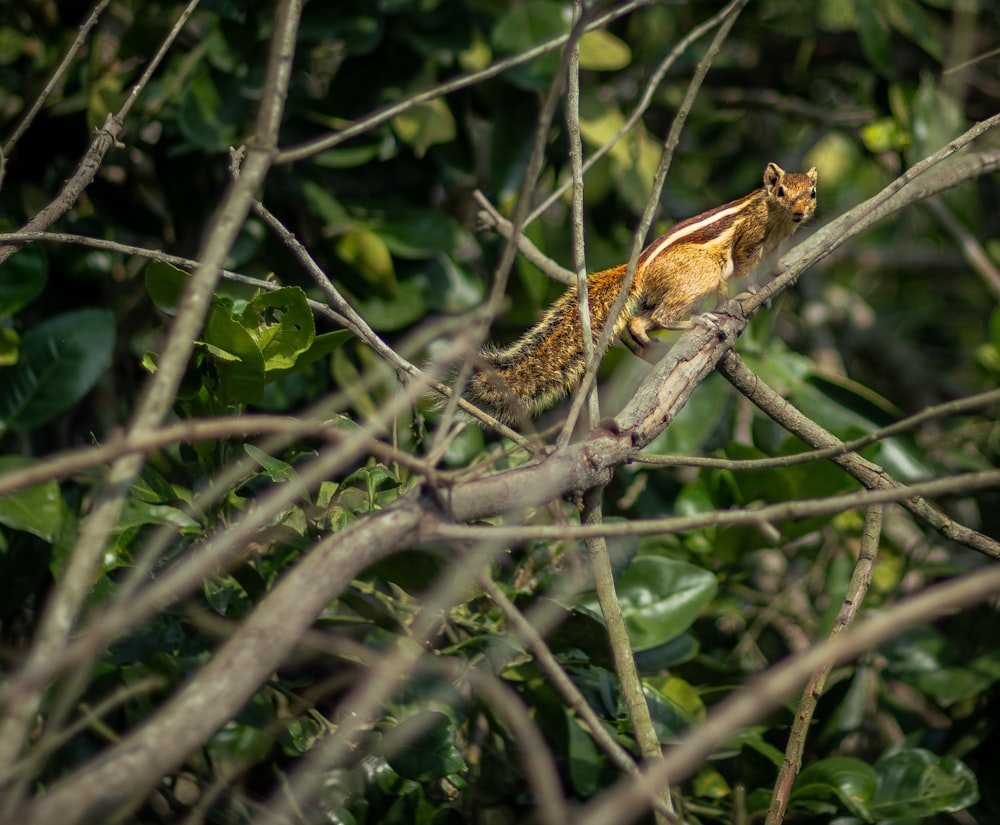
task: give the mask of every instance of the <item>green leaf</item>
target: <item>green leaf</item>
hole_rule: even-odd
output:
[[[244,444],[244,451],[264,469],[270,480],[277,483],[286,481],[295,475],[294,467],[286,462],[271,456],[252,444]]]
[[[832,757],[813,764],[801,772],[795,781],[790,799],[793,803],[814,800],[826,801],[834,798],[851,813],[865,821],[874,821],[869,805],[875,793],[877,781],[874,769],[866,763],[853,757]]]
[[[936,21],[932,21],[923,4],[914,0],[895,0],[884,5],[885,10],[894,28],[903,34],[923,49],[938,62],[944,62],[944,42],[937,32]]]
[[[632,56],[629,46],[622,40],[604,30],[596,30],[587,33],[580,39],[579,50],[580,67],[585,70],[600,71],[613,71],[622,69],[629,65]]]
[[[19,356],[20,337],[15,330],[6,327],[0,326],[0,367],[8,366],[12,366],[17,363]]]
[[[298,287],[283,287],[273,291],[262,292],[248,303],[241,316],[241,322],[260,350],[264,360],[265,374],[274,370],[285,370],[294,366],[299,355],[309,349],[315,337],[314,319],[304,291]]]
[[[223,403],[239,402],[244,403],[258,403],[263,396],[265,380],[264,358],[255,341],[241,324],[232,318],[224,307],[216,305],[212,308],[204,334],[209,354],[214,361],[219,381],[218,394]]]
[[[731,396],[731,388],[718,374],[712,374],[701,384],[671,424],[647,446],[646,451],[651,453],[684,454],[700,452],[719,427],[726,415],[728,405],[727,396]],[[705,509],[712,509],[712,502],[705,502]]]
[[[699,708],[701,712],[691,707],[688,696],[681,696],[674,692],[669,680],[644,680],[642,686],[658,740],[662,743],[675,741],[681,733],[704,714],[704,707]],[[668,692],[664,692],[661,688],[668,688]]]
[[[352,168],[362,166],[375,159],[386,160],[396,154],[391,150],[398,145],[394,140],[381,141],[358,146],[340,147],[322,152],[314,156],[310,159],[313,164],[326,168]]]
[[[918,627],[902,632],[880,648],[888,663],[887,674],[906,682],[945,708],[982,694],[1000,679],[1000,652],[988,651],[972,659],[960,649],[941,631],[932,627]]]
[[[190,274],[162,261],[154,260],[147,265],[144,275],[145,288],[156,307],[161,311],[170,316],[176,315],[185,289],[190,279]]]
[[[283,752],[289,756],[297,756],[309,752],[315,745],[321,741],[326,729],[314,718],[307,716],[302,716],[291,720],[279,737]]]
[[[715,576],[705,569],[685,562],[654,556],[636,556],[617,582],[619,598],[634,649],[638,651],[656,647],[680,635],[690,626],[714,597],[718,586]],[[588,598],[580,606],[599,611],[595,598]]]
[[[966,129],[966,123],[962,107],[953,95],[940,88],[929,76],[923,76],[912,105],[912,129],[913,141],[910,148],[910,161],[915,162],[933,153]]]
[[[225,119],[226,109],[223,98],[211,73],[205,69],[189,79],[185,85],[178,115],[177,123],[184,137],[197,148],[210,152],[217,152],[227,146],[236,143],[237,134],[235,124]]]
[[[595,795],[600,789],[601,756],[589,731],[585,729],[577,718],[564,709],[564,716],[568,735],[567,750],[568,772],[574,789],[579,796],[586,799]]]
[[[406,744],[385,755],[387,762],[400,776],[422,782],[439,779],[466,769],[465,762],[455,744],[455,734],[454,723],[447,715],[439,711],[425,710],[417,713],[401,721],[392,731],[394,740],[397,736],[410,740]]]
[[[423,284],[411,279],[398,284],[398,297],[393,301],[374,296],[364,301],[358,301],[360,313],[376,331],[390,331],[400,329],[423,317],[427,310],[427,301]]]
[[[145,465],[142,470],[140,476],[132,486],[131,494],[133,498],[149,503],[157,504],[177,501],[179,497],[170,484],[157,470],[149,465]]]
[[[459,246],[469,242],[470,238],[453,219],[440,213],[426,210],[408,209],[393,212],[386,220],[374,223],[369,227],[384,241],[386,246],[394,256],[409,259],[427,259],[439,253],[451,253]]]
[[[263,694],[258,693],[237,719],[230,721],[206,743],[205,749],[215,765],[221,766],[223,770],[234,770],[239,766],[244,768],[267,759],[274,742],[274,713]]]
[[[401,140],[412,147],[417,158],[422,158],[431,145],[451,143],[456,137],[455,122],[444,98],[437,98],[414,106],[392,119],[392,127]]]
[[[323,221],[322,229],[326,236],[334,236],[342,234],[354,226],[354,221],[342,204],[321,186],[313,181],[307,180],[302,182],[302,189],[305,202]]]
[[[30,533],[50,542],[54,541],[62,523],[63,513],[58,482],[54,480],[51,480],[0,496],[0,522],[10,528]],[[37,462],[23,456],[0,456],[0,474],[27,466]]]
[[[300,367],[313,363],[333,352],[353,337],[353,333],[349,330],[337,330],[315,336],[310,347],[297,358],[296,365]]]
[[[875,9],[872,4],[863,2],[854,4],[858,20],[858,34],[862,50],[875,70],[886,78],[894,75],[893,66],[893,53],[890,30],[888,24],[881,17]]]
[[[0,265],[0,317],[13,314],[36,298],[43,290],[47,281],[48,271],[48,260],[43,247],[37,243],[17,252]]]
[[[939,813],[952,813],[967,808],[980,799],[975,774],[962,762],[953,756],[939,756],[927,750],[914,748],[898,751],[882,758],[874,765],[879,785],[871,801],[872,814],[880,820],[913,817],[925,818]]]
[[[132,498],[127,502],[117,525],[118,531],[151,525],[170,525],[183,532],[196,533],[201,531],[197,521],[181,509],[172,506],[157,504],[151,504],[141,500]]]
[[[374,231],[361,227],[344,234],[338,241],[336,250],[339,257],[360,272],[371,285],[388,294],[396,289],[396,278],[391,255],[386,244]]]
[[[38,427],[73,406],[91,390],[105,369],[114,347],[116,332],[114,316],[108,309],[82,309],[55,316],[28,330],[23,337],[18,364],[0,369],[0,432],[7,429],[22,430]]]
[[[516,5],[499,20],[491,32],[494,49],[501,55],[525,51],[536,46],[540,43],[568,32],[571,24],[568,7],[549,0],[528,0],[522,4]],[[559,64],[559,51],[555,50],[528,63],[513,68],[504,73],[504,77],[516,86],[528,90],[539,90],[547,87]]]
[[[766,741],[765,736],[768,729],[762,726],[744,729],[728,742],[728,746],[737,746],[751,749],[768,760],[776,767],[780,767],[784,758],[783,752]]]

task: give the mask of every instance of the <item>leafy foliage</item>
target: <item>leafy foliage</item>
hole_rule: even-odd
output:
[[[379,514],[424,495],[441,502],[473,473],[511,470],[529,460],[510,443],[471,427],[442,444],[435,400],[405,402],[403,369],[344,325],[294,249],[253,214],[245,220],[169,405],[174,422],[219,428],[144,447],[145,460],[88,583],[80,630],[141,602],[155,607],[109,634],[85,665],[48,673],[24,761],[0,766],[0,786],[30,807],[164,709],[305,560]],[[130,822],[250,822],[296,798],[298,822],[369,823],[515,822],[536,816],[549,767],[559,792],[582,811],[623,773],[478,575],[544,628],[546,646],[612,738],[636,759],[640,750],[601,611],[575,542],[548,541],[482,549],[413,535],[389,557],[366,561],[238,713],[202,735],[183,763],[151,782]],[[122,141],[57,228],[104,244],[33,242],[0,263],[0,477],[52,467],[51,475],[0,494],[0,623],[5,679],[18,677],[108,480],[104,467],[52,464],[129,426],[192,283],[174,255],[197,255],[229,181],[229,147],[251,140],[275,20],[271,8],[220,1],[202,4],[137,101]],[[504,240],[477,227],[476,189],[509,215],[528,169],[542,99],[565,62],[558,47],[408,107],[400,102],[568,33],[574,16],[568,1],[341,0],[304,6],[279,144],[285,150],[331,134],[330,144],[272,169],[259,196],[387,348],[430,366],[483,305]],[[820,170],[820,223],[839,214],[997,108],[992,55],[974,59],[1000,20],[991,5],[963,10],[911,0],[880,4],[770,0],[748,5],[722,49],[690,115],[668,178],[655,230],[750,191],[768,161]],[[755,320],[739,344],[745,363],[803,413],[845,441],[928,406],[994,388],[1000,371],[1000,320],[995,288],[961,249],[1000,262],[997,190],[984,179],[907,210],[840,248]],[[611,542],[620,602],[657,740],[672,747],[749,678],[825,636],[835,624],[863,537],[862,515],[850,510],[764,524],[723,524]],[[995,740],[1000,717],[997,605],[987,604],[905,632],[830,675],[805,743],[804,766],[788,798],[790,822],[868,823],[1000,820]],[[717,12],[716,3],[693,2],[620,9],[580,40],[580,131],[586,157],[608,146],[585,175],[585,249],[591,270],[622,262],[652,185],[664,138],[705,44],[698,40],[653,84],[659,64],[684,35]],[[105,116],[117,110],[181,7],[116,2],[24,136],[6,155],[1,204],[5,231],[24,225],[56,194]],[[609,523],[729,511],[844,494],[858,485],[831,463],[815,462],[766,468],[622,466],[605,492]],[[687,823],[764,820],[796,708],[787,705],[741,731],[674,789]],[[796,456],[805,446],[713,375],[646,451],[737,460]],[[974,410],[868,445],[862,454],[904,484],[997,465],[996,417]],[[26,113],[75,35],[84,9],[63,3],[20,7],[0,27],[0,109],[7,124]],[[891,510],[878,550],[864,611],[886,610],[909,594],[984,563],[966,548]],[[524,233],[563,267],[571,262],[569,130],[561,118],[546,129],[533,203],[553,202]],[[520,257],[490,335],[516,337],[562,289]],[[611,414],[632,395],[650,367],[617,347],[602,368],[601,405]],[[986,536],[1000,536],[998,490],[955,491],[947,512]],[[515,516],[533,524],[573,524],[576,508],[559,500]],[[256,420],[270,412],[312,426],[265,438]],[[174,572],[196,569],[186,590],[156,591]],[[519,723],[538,732],[543,753],[525,747]],[[616,140],[649,85],[648,109]],[[0,717],[14,719],[13,699],[3,694]]]

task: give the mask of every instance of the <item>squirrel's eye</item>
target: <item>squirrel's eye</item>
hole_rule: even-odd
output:
[[[777,194],[779,198],[785,196],[785,189],[783,186],[779,186],[777,190]]]

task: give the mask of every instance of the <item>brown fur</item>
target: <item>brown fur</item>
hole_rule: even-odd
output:
[[[787,173],[771,162],[764,172],[763,187],[743,197],[682,222],[649,244],[640,256],[625,309],[615,323],[614,334],[620,337],[627,329],[633,346],[649,345],[648,331],[659,329],[684,329],[692,324],[682,320],[714,293],[724,297],[728,278],[744,276],[815,213],[817,172]],[[468,399],[491,412],[498,420],[514,425],[541,412],[576,386],[585,371],[582,326],[578,312],[577,289],[571,288],[553,304],[538,323],[505,349],[487,345],[479,354],[481,365],[474,370],[465,394]],[[627,266],[621,265],[588,276],[588,297],[595,345],[624,282]]]

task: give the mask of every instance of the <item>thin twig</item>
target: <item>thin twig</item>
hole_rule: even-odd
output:
[[[612,567],[605,538],[598,535],[586,539],[587,554],[594,577],[595,589],[607,630],[609,645],[618,681],[640,752],[645,762],[662,760],[662,751],[645,697],[627,627],[617,594]],[[602,488],[593,488],[584,494],[581,521],[582,525],[604,527],[601,503]],[[676,821],[669,783],[657,788],[658,796],[671,815],[669,819],[657,813],[657,822],[661,825],[669,820]]]
[[[902,433],[910,431],[929,421],[974,410],[1000,402],[1000,390],[992,390],[933,406],[884,427],[875,429],[855,439],[832,446],[784,456],[742,460],[678,455],[665,455],[637,452],[631,463],[659,466],[688,466],[729,470],[737,472],[784,468],[833,458],[850,453],[856,453],[866,447]]]
[[[440,524],[434,532],[440,539],[473,541],[480,540],[500,540],[514,542],[547,540],[559,538],[585,539],[597,536],[616,537],[683,533],[711,526],[770,524],[781,521],[833,514],[854,508],[889,502],[901,504],[925,496],[955,495],[989,488],[1000,483],[1000,470],[985,470],[959,474],[946,478],[876,489],[865,490],[813,499],[800,499],[738,510],[709,511],[698,515],[644,519],[579,526],[571,529],[547,525],[513,526],[493,526]],[[983,550],[985,555],[1000,559],[1000,552]]]
[[[568,421],[575,422],[590,387],[595,380],[598,368],[612,342],[612,336],[617,320],[625,308],[635,276],[638,259],[645,245],[645,240],[658,206],[659,198],[686,120],[708,70],[740,13],[749,0],[734,0],[726,9],[726,15],[722,17],[718,30],[693,75],[666,137],[647,203],[638,228],[635,232],[623,283],[609,311],[596,348],[594,361],[588,366],[580,380],[578,390],[572,401],[567,416]]]
[[[281,151],[276,158],[276,164],[282,164],[303,160],[363,134],[418,105],[474,85],[550,52],[558,50],[568,43],[574,34],[570,33],[552,38],[530,49],[500,60],[483,69],[457,76],[445,82],[386,106],[367,116],[338,132],[313,139]],[[587,27],[586,31],[596,30],[638,9],[651,4],[652,0],[631,0],[594,19]]]
[[[768,810],[765,825],[779,825],[783,822],[793,783],[801,768],[804,748],[812,718],[832,667],[832,663],[826,663],[810,677],[800,699]],[[873,505],[866,508],[864,528],[858,558],[843,602],[830,636],[834,638],[852,625],[868,592],[880,540],[883,505]]]
[[[651,74],[639,102],[615,134],[586,159],[582,171],[584,175],[601,157],[608,153],[634,126],[652,103],[655,94],[667,71],[692,44],[732,15],[738,13],[737,7],[745,5],[744,0],[730,0],[732,1],[715,15],[693,29],[680,40]],[[526,225],[530,225],[562,197],[572,183],[564,181],[527,217]]]
[[[100,16],[111,0],[99,0],[79,28],[77,35],[59,64],[24,116],[18,123],[3,147],[3,155],[9,157],[18,140],[26,131],[69,69],[74,59],[86,41],[91,31],[98,21]]]
[[[0,233],[0,244],[15,244],[38,241],[56,243],[72,244],[164,262],[189,272],[196,270],[200,263],[196,260],[164,252],[160,250],[76,234],[38,231],[34,232],[18,231],[11,233]],[[263,279],[223,269],[220,274],[223,279],[266,291],[272,291],[282,288],[283,284],[279,281]],[[308,304],[313,311],[346,328],[357,334],[347,319],[328,305],[311,299],[307,299]]]
[[[581,321],[582,349],[585,366],[590,367],[595,359],[595,353],[590,306],[585,249],[584,214],[583,152],[579,118],[580,88],[579,42],[574,42],[570,57],[567,85],[566,117],[572,184],[571,217],[571,236],[577,295],[577,310]],[[596,427],[599,419],[598,393],[596,383],[592,383],[585,394],[588,411],[589,427]],[[571,414],[566,420],[556,442],[557,447],[567,445],[575,424],[575,419]],[[575,0],[574,8],[578,21],[583,15],[582,0]]]
[[[574,272],[561,266],[542,252],[527,235],[520,232],[517,236],[518,250],[526,260],[550,278],[567,286],[573,286],[576,281]],[[512,224],[492,204],[478,188],[471,194],[481,209],[479,216],[481,228],[495,231],[507,240],[514,237]]]
[[[981,533],[954,521],[921,497],[925,494],[899,485],[881,468],[856,455],[843,454],[829,459],[870,490],[910,490],[914,495],[893,500],[897,501],[920,521],[947,538],[995,559],[1000,559],[1000,543]],[[803,414],[749,369],[735,352],[730,351],[718,363],[717,370],[743,394],[776,422],[814,448],[825,449],[843,446],[839,439]]]
[[[934,198],[927,201],[927,206],[956,241],[966,261],[980,277],[995,301],[1000,299],[1000,272],[976,237],[960,222],[941,199]]]
[[[249,210],[250,199],[264,179],[276,144],[281,108],[272,104],[275,99],[283,103],[291,71],[294,37],[301,8],[300,0],[289,0],[279,5],[269,63],[256,130],[257,147],[246,164],[253,169],[234,186],[210,228],[200,266],[188,287],[159,363],[159,367],[138,404],[129,429],[140,434],[156,427],[172,404],[195,340],[208,310],[221,266]],[[73,629],[109,535],[118,520],[143,461],[142,456],[125,456],[113,465],[82,526],[59,583],[43,615],[24,669],[29,671],[43,662],[57,658]],[[30,230],[46,227],[73,203],[83,187],[93,179],[105,152],[115,141],[122,128],[122,120],[110,114],[106,125],[93,144],[76,175],[67,184],[59,198],[24,228]],[[41,700],[41,690],[22,695],[0,724],[0,786],[18,757]],[[172,43],[181,30],[176,25],[166,37]],[[9,806],[16,805],[18,795],[11,793],[4,802]],[[5,253],[18,247],[0,247],[0,261]],[[84,669],[77,670],[77,681],[83,678]],[[48,211],[43,221],[37,218]]]
[[[583,695],[567,674],[533,623],[516,607],[487,573],[482,572],[477,575],[477,582],[503,613],[515,634],[532,652],[539,667],[545,674],[554,689],[580,718],[586,726],[594,740],[618,769],[631,775],[639,775],[640,771],[633,758],[611,734]],[[671,811],[657,792],[651,789],[649,802],[660,815],[672,816]]]

